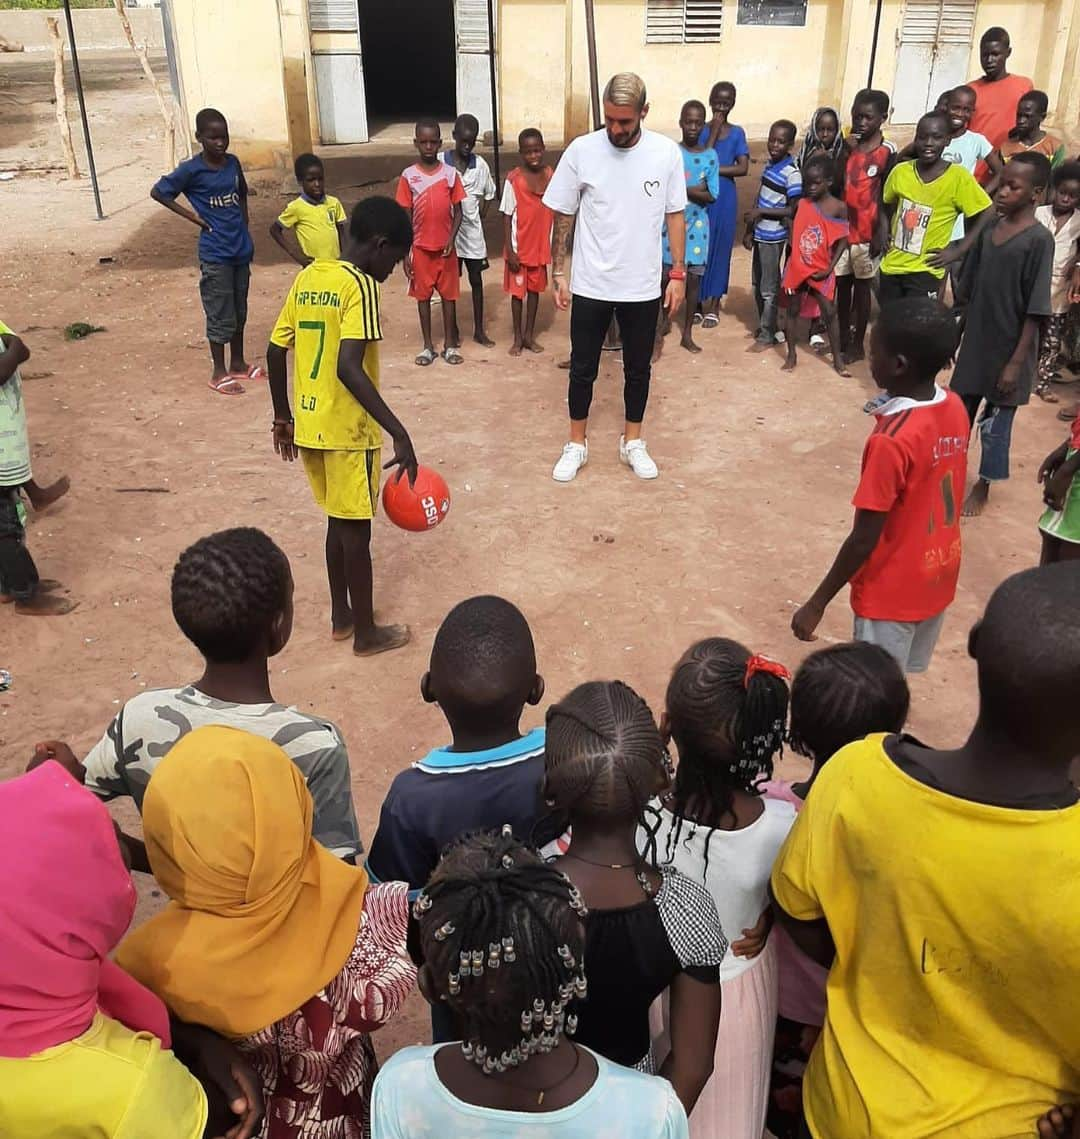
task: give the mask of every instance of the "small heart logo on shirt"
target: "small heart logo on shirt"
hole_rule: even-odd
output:
[[[660,180],[648,180],[643,183],[644,190],[647,196],[652,197],[654,190],[658,191],[660,187]]]

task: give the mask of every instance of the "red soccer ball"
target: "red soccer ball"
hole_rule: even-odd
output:
[[[395,472],[388,478],[383,490],[382,503],[388,518],[397,526],[407,531],[421,532],[433,529],[443,521],[450,509],[450,493],[447,483],[438,472],[420,464],[415,482],[411,487],[406,474],[397,481]]]

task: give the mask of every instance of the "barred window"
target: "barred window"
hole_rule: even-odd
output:
[[[646,25],[645,44],[684,44],[719,42],[721,38],[724,6],[723,0],[646,0]]]

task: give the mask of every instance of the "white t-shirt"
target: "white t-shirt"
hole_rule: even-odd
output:
[[[688,203],[681,150],[671,139],[643,129],[637,144],[626,150],[611,145],[604,128],[573,140],[559,162],[542,201],[554,211],[567,215],[578,215],[575,231],[571,277],[571,293],[598,300],[631,302],[653,300],[660,295],[662,264],[662,230],[666,214],[682,213]]]
[[[405,1047],[386,1061],[376,1078],[372,1094],[371,1125],[373,1139],[566,1139],[688,1139],[688,1123],[683,1109],[669,1081],[614,1064],[594,1053],[598,1071],[596,1081],[576,1102],[559,1110],[547,1112],[520,1112],[481,1108],[458,1099],[440,1082],[433,1059],[443,1045]],[[527,1067],[521,1077],[527,1080]]]
[[[489,167],[484,158],[477,154],[473,154],[464,173],[459,171],[466,197],[462,204],[462,220],[455,241],[455,251],[459,258],[482,260],[487,256],[482,220],[480,214],[481,202],[493,200],[496,195],[496,186]],[[453,149],[443,152],[443,163],[448,166],[454,166]]]
[[[763,812],[752,824],[739,830],[714,829],[684,819],[676,839],[676,819],[667,808],[659,808],[660,821],[656,836],[656,855],[658,863],[672,865],[694,882],[703,883],[714,899],[723,929],[730,943],[741,939],[743,930],[754,927],[768,903],[767,887],[774,862],[795,820],[795,811],[791,802],[762,798]],[[721,982],[732,980],[751,968],[760,959],[735,956],[729,947],[719,969]],[[642,848],[644,835],[639,831],[638,844]]]

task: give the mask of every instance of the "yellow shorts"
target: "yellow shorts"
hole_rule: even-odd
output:
[[[381,448],[354,451],[309,449],[301,447],[299,452],[316,501],[329,517],[354,520],[368,520],[374,517],[379,494]]]

